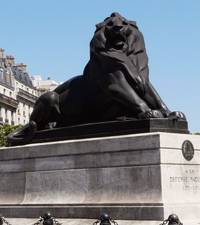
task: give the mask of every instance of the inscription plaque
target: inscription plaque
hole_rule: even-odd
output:
[[[194,156],[194,148],[192,143],[190,142],[192,141],[186,140],[185,140],[182,145],[182,153],[184,157],[187,161],[190,161]]]
[[[199,191],[200,189],[200,181],[199,170],[191,169],[187,169],[183,171],[182,174],[175,176],[170,176],[169,178],[169,182],[172,184],[179,184],[182,190],[197,191]]]

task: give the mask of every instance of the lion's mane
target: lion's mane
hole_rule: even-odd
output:
[[[102,22],[96,25],[96,30],[92,39],[90,43],[90,59],[89,64],[95,63],[93,59],[97,56],[101,54],[103,54],[109,51],[108,46],[107,44],[109,40],[106,36],[106,29],[109,25],[109,23],[115,18],[113,17],[117,17],[121,20],[123,28],[125,29],[125,41],[127,46],[123,53],[126,55],[136,68],[138,73],[138,74],[144,82],[148,82],[148,76],[149,72],[148,67],[148,58],[146,52],[143,36],[141,32],[139,30],[136,24],[136,22],[127,20],[118,13],[112,13],[110,17],[107,18]],[[94,74],[91,70],[89,73],[93,76]],[[90,70],[92,66],[94,65],[90,65]],[[88,66],[87,64],[86,69]]]

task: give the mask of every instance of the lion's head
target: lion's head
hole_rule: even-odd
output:
[[[136,22],[127,20],[118,13],[111,13],[111,16],[107,18],[102,22],[96,25],[96,30],[92,39],[90,43],[91,58],[93,54],[98,54],[98,52],[106,52],[110,50],[110,49],[115,50],[120,50],[124,52],[138,69],[138,71],[142,77],[148,78],[148,58],[146,53],[144,41],[142,33],[139,30],[136,24]]]
[[[119,49],[121,49],[130,54],[134,51],[136,54],[139,50],[140,51],[145,49],[143,41],[143,38],[141,33],[138,29],[136,22],[127,20],[118,13],[112,13],[110,17],[108,17],[102,22],[96,25],[96,30],[93,38],[90,44],[92,51],[95,47],[95,51],[102,50],[106,50],[110,48]]]

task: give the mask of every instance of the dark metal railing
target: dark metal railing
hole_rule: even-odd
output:
[[[24,91],[24,90],[19,88],[19,90],[17,94],[18,99],[19,98],[24,98],[22,99],[27,100],[34,104],[38,97],[26,91]]]
[[[38,220],[34,223],[31,225],[63,225],[59,221],[52,216],[50,212],[46,212],[43,216],[40,216]],[[111,218],[107,213],[104,213],[100,215],[99,219],[94,222],[93,225],[118,225],[118,223]],[[168,217],[169,218],[165,220],[159,225],[183,225],[179,218],[176,214],[172,214]],[[0,225],[12,225],[10,222],[1,215],[0,216]]]
[[[18,105],[18,101],[14,99],[3,94],[0,94],[0,102],[11,107],[16,109]]]
[[[183,225],[183,224],[180,220],[178,216],[176,214],[173,214],[169,215],[168,219],[164,220],[160,225]]]

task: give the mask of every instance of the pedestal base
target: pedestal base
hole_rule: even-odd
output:
[[[149,133],[147,134],[127,135],[111,137],[94,138],[78,140],[26,145],[26,146],[3,148],[0,152],[0,168],[1,172],[0,187],[0,211],[5,217],[37,218],[49,209],[56,218],[78,218],[97,219],[101,213],[106,212],[110,214],[113,219],[120,220],[143,220],[160,221],[167,218],[170,213],[177,213],[181,221],[195,221],[200,222],[200,136],[183,134],[155,133]],[[189,140],[194,145],[194,157],[188,162],[184,157],[182,151],[182,145],[185,140]]]
[[[83,124],[71,126],[60,128],[56,128],[49,130],[44,130],[36,132],[36,133],[32,141],[34,143],[63,140],[74,139],[86,138],[95,137],[103,137],[117,135],[133,134],[153,132],[158,132],[181,133],[189,133],[187,121],[180,120],[176,120],[165,118],[156,118],[139,120],[133,119],[125,119],[120,121],[111,121],[95,123]]]

